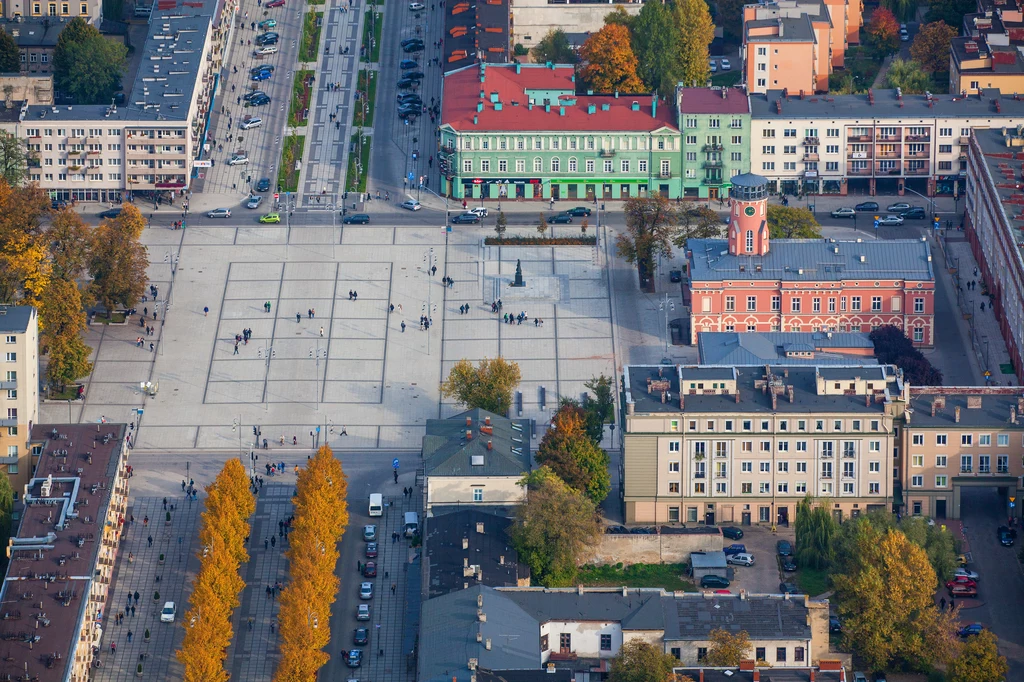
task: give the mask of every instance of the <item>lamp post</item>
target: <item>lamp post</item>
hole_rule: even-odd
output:
[[[665,350],[667,354],[669,349],[670,335],[668,325],[668,313],[675,310],[674,300],[669,299],[668,292],[664,292],[664,300],[660,302],[659,308],[665,315]]]
[[[265,366],[268,382],[269,380],[269,367],[271,359],[276,356],[276,352],[272,346],[268,346],[266,347],[259,347],[257,350],[258,358],[265,359]],[[269,400],[265,399],[264,402],[266,409],[269,413]],[[266,397],[266,392],[264,392],[265,397]]]
[[[321,349],[319,346],[319,341],[317,341],[316,349],[312,348],[309,351],[309,357],[315,360],[315,373],[316,401],[316,410],[319,411],[319,361],[322,356],[326,362],[327,349]]]
[[[243,451],[242,446],[242,437],[241,430],[242,420],[241,415],[233,420],[232,432],[237,432],[238,437],[239,455],[240,460],[243,459],[242,455]]]
[[[428,297],[426,305],[423,309],[423,313],[427,321],[426,328],[428,344],[427,342],[428,357],[431,353],[430,348],[430,331],[432,312],[433,311],[431,285],[432,270],[436,265],[436,257],[432,246],[424,256],[424,268]]]

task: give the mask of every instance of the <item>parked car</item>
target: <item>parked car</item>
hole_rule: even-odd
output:
[[[264,70],[251,74],[251,81],[263,81],[268,80],[272,77],[272,72]]]
[[[230,166],[241,165],[245,165],[249,163],[249,160],[246,154],[235,154],[230,157],[228,163]]]
[[[361,649],[350,649],[347,664],[350,668],[355,668],[360,667],[363,657],[363,653]]]
[[[879,205],[877,202],[869,201],[860,203],[855,206],[855,210],[859,212],[878,211],[879,209]]]
[[[954,584],[952,588],[948,588],[948,592],[951,597],[966,598],[970,597],[971,598],[977,597],[978,593],[976,587],[958,584]]]
[[[207,217],[212,218],[228,218],[232,215],[230,209],[226,208],[217,208],[207,212]]]
[[[744,544],[734,543],[724,548],[724,553],[728,556],[734,554],[745,553],[746,549]]]
[[[481,218],[487,217],[489,212],[486,207],[475,207],[468,209],[468,212],[476,215]]]
[[[255,90],[245,94],[242,98],[244,102],[257,97],[263,96],[267,96],[267,92],[260,90]]]
[[[565,224],[573,222],[573,216],[567,213],[560,213],[548,217],[546,222],[553,224]]]
[[[356,619],[360,621],[370,621],[370,604],[359,604],[357,607]]]
[[[264,215],[260,217],[259,222],[266,224],[273,224],[281,222],[280,214],[275,212],[271,212]]]
[[[797,570],[797,566],[791,557],[780,557],[780,566],[784,572],[794,572]]]
[[[411,79],[404,78],[397,81],[396,86],[400,89],[409,89],[419,85],[419,81]]]
[[[422,104],[422,100],[420,95],[415,93],[399,93],[397,96],[397,101],[401,104]]]
[[[965,568],[960,568],[955,571],[954,576],[964,576],[974,581],[978,581],[979,575],[977,572],[969,570]]]
[[[421,41],[417,42],[413,42],[402,46],[402,50],[407,53],[422,51],[424,48],[424,43]]]
[[[868,682],[866,675],[862,672],[854,672],[854,682]]]
[[[410,199],[403,202],[399,205],[402,208],[413,211],[417,211],[422,209],[422,205],[418,201]]]
[[[343,224],[368,224],[370,220],[369,216],[366,214],[352,214],[354,215],[349,215],[343,218]]]
[[[748,566],[753,566],[755,562],[755,559],[753,555],[748,553],[738,553],[727,556],[727,563],[735,565]]]
[[[64,208],[68,205],[66,201],[60,200],[52,200],[51,203],[51,210],[60,210]]]
[[[368,644],[368,629],[364,627],[360,627],[355,629],[353,637],[353,643],[356,645],[364,645]]]
[[[364,541],[369,542],[375,542],[377,539],[377,526],[374,524],[369,524],[364,526],[363,533],[363,537]]]
[[[570,215],[578,217],[587,217],[591,215],[592,211],[590,208],[582,206],[577,206],[564,211]]]
[[[257,181],[256,187],[256,192],[267,192],[270,188],[270,178],[262,178]]]
[[[780,540],[776,542],[777,551],[778,555],[784,557],[792,555],[792,546],[790,542],[786,540]]]
[[[830,616],[829,621],[829,633],[842,633],[842,627],[841,622],[838,616]]]
[[[285,0],[270,0],[272,1],[263,6],[267,8],[272,8],[281,7],[285,6]]]
[[[164,603],[160,616],[160,621],[164,623],[172,623],[175,621],[176,611],[176,607],[175,602],[169,601]]]
[[[899,32],[900,41],[907,42],[911,39],[908,32],[905,28],[901,28]]]
[[[986,629],[981,623],[974,623],[960,628],[957,633],[961,638],[965,638],[980,634]]]
[[[476,224],[480,222],[480,217],[472,213],[464,213],[451,218],[451,222],[454,224]]]
[[[247,209],[257,209],[261,204],[264,198],[261,194],[256,194],[250,197],[246,205]]]
[[[425,7],[423,3],[419,2],[412,2],[408,4],[411,11],[422,11]]]
[[[905,219],[918,219],[922,220],[926,218],[926,214],[924,208],[920,207],[911,207],[911,208],[898,214]]]
[[[421,38],[412,37],[406,38],[400,41],[400,46],[405,47],[407,45],[418,42],[421,43],[424,41]]]
[[[277,32],[265,32],[267,33],[258,34],[255,40],[257,45],[265,45],[278,43],[279,35]]]
[[[418,81],[422,80],[425,76],[424,72],[418,71],[408,71],[402,73],[401,77],[404,78]]]
[[[260,57],[269,55],[274,54],[278,52],[278,47],[275,45],[264,45],[253,50],[253,56]]]
[[[399,105],[398,112],[399,116],[418,116],[421,112],[421,105]]]
[[[721,70],[726,71],[731,70],[731,64],[728,58],[722,58],[719,63]]]
[[[799,589],[794,583],[786,582],[780,582],[780,588],[781,593],[786,594],[800,594]]]
[[[946,587],[949,588],[953,587],[955,585],[965,585],[971,587],[976,587],[977,585],[975,581],[965,576],[954,576],[954,578],[946,582]]]
[[[366,544],[365,551],[365,556],[368,558],[376,558],[378,555],[378,546],[377,542],[371,542]]]
[[[890,212],[898,212],[910,209],[911,205],[905,202],[897,202],[887,206],[886,210]]]
[[[371,578],[372,577],[376,577],[377,573],[377,567],[375,562],[371,561],[364,564],[363,573],[363,577]]]
[[[842,207],[837,209],[836,209],[831,212],[831,217],[836,218],[854,218],[857,212],[855,209],[847,207]]]
[[[246,130],[262,126],[263,120],[259,117],[250,117],[239,122],[239,128],[242,130]]]
[[[744,534],[742,529],[734,526],[727,526],[721,528],[722,535],[726,538],[736,540],[743,538]]]
[[[406,110],[407,111],[399,111],[398,115],[400,119],[405,120],[414,120],[419,114],[419,112],[415,112]]]
[[[408,59],[402,59],[400,62],[400,69],[405,70],[419,68],[419,64],[416,60]]]
[[[716,73],[718,69],[717,62],[715,59],[710,59],[709,62],[710,72],[712,73]]]
[[[700,588],[728,588],[731,582],[727,579],[716,575],[706,575],[701,578],[700,583]]]
[[[885,215],[877,221],[880,226],[898,226],[903,225],[904,219],[897,215]]]
[[[271,98],[266,95],[259,95],[261,96],[254,97],[244,102],[244,106],[263,106],[268,104],[271,102]]]
[[[1016,531],[1011,529],[1006,526],[1000,526],[997,530],[997,536],[1001,545],[1007,547],[1013,546],[1016,536]]]
[[[258,23],[258,28],[262,30],[268,30],[276,27],[278,22],[274,19],[267,19]]]
[[[674,283],[678,283],[682,281],[682,271],[677,269],[672,269],[674,270],[670,270],[670,282]]]
[[[101,212],[97,215],[102,219],[113,219],[119,217],[122,211],[122,207],[116,207]]]
[[[360,588],[360,599],[365,600],[372,599],[373,595],[373,590],[374,586],[372,582],[362,582]]]

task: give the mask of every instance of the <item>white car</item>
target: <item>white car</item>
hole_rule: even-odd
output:
[[[254,117],[249,119],[240,121],[239,128],[242,130],[247,130],[253,128],[260,127],[262,124],[262,119],[258,117]]]
[[[904,28],[901,28],[899,33],[901,42],[906,42],[910,40],[908,31]]]
[[[253,50],[253,56],[259,57],[277,53],[279,48],[275,45],[264,45]]]
[[[751,566],[755,564],[755,559],[753,555],[749,553],[738,553],[727,556],[727,563],[736,565],[747,566]]]
[[[210,211],[206,214],[210,218],[228,218],[232,215],[230,209],[226,208],[218,208]]]
[[[370,606],[367,604],[359,604],[357,607],[357,612],[356,619],[360,621],[366,621],[370,620]]]
[[[472,213],[476,215],[481,218],[488,217],[488,209],[484,207],[476,207],[468,210],[467,212]]]
[[[710,72],[712,73],[716,73],[718,69],[717,63],[716,60],[712,59],[709,62],[710,68]]]
[[[173,623],[176,615],[176,609],[175,602],[169,601],[164,603],[159,620],[164,623]]]
[[[412,11],[421,11],[425,9],[425,5],[420,2],[411,2],[409,5],[409,9]]]
[[[965,568],[960,568],[955,571],[954,575],[954,579],[959,576],[963,576],[972,580],[978,581],[979,577],[978,573]]]
[[[418,201],[410,199],[405,201],[400,204],[400,207],[409,210],[413,211],[417,211],[422,209],[422,205]]]
[[[261,194],[251,196],[246,205],[247,209],[257,209],[261,204],[264,198]]]
[[[365,600],[372,599],[373,595],[373,587],[374,587],[372,582],[362,582],[360,589],[360,599]]]
[[[248,155],[242,154],[235,154],[229,159],[228,163],[230,166],[241,165],[245,165],[249,163]]]
[[[724,71],[731,70],[731,66],[730,61],[726,58],[720,59],[720,68]]]

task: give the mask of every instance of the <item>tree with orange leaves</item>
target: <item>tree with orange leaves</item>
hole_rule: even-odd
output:
[[[899,34],[900,23],[889,9],[881,8],[875,9],[867,26],[867,32],[874,47],[880,56],[884,57],[894,53],[898,50],[900,41]]]
[[[585,65],[581,70],[581,77],[588,88],[596,92],[609,93],[616,91],[626,94],[645,92],[646,87],[637,74],[638,62],[631,46],[631,36],[628,28],[620,24],[607,24],[599,31],[591,35],[580,48],[581,58]]]
[[[535,458],[538,464],[547,466],[569,486],[583,493],[596,504],[600,504],[610,492],[609,456],[591,439],[587,431],[587,412],[574,401],[564,401],[552,418],[550,427],[540,442]]]

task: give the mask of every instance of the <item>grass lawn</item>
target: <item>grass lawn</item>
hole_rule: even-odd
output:
[[[350,154],[346,177],[346,181],[349,191],[365,192],[366,190],[368,169],[372,137],[364,136],[361,155],[359,152],[359,133],[351,136],[350,141],[355,145],[356,153]],[[362,172],[360,173],[356,163],[361,156]]]
[[[112,312],[109,317],[104,313],[100,312],[93,316],[93,323],[112,324],[122,324],[126,322],[126,315],[122,312]]]
[[[801,567],[796,576],[796,583],[801,590],[812,597],[826,592],[830,589],[830,585],[826,571],[805,567]]]
[[[304,113],[309,108],[312,97],[312,88],[316,85],[310,83],[309,78],[313,76],[313,70],[300,70],[295,73],[293,85],[293,94],[288,116],[288,124],[290,127],[305,126],[307,122]]]
[[[379,78],[378,72],[372,71],[360,70],[358,76],[358,80],[357,89],[363,94],[359,102],[353,118],[353,126],[358,127],[372,127],[374,114],[376,89]],[[369,80],[369,84],[367,88],[367,80]]]
[[[295,166],[295,162],[302,159],[304,148],[304,136],[298,135],[293,135],[285,138],[283,143],[278,176],[278,184],[282,191],[296,192],[298,188],[299,171]]]
[[[663,588],[670,591],[696,591],[693,583],[685,578],[686,564],[636,564],[626,567],[618,565],[586,566],[580,568],[578,579],[580,583],[587,586],[640,587]]]
[[[303,26],[302,38],[300,46],[300,62],[315,62],[319,51],[319,43],[323,16],[323,12],[311,11],[305,15]]]
[[[730,87],[738,83],[741,79],[742,75],[740,69],[734,70],[715,73],[711,78],[712,86],[726,87]]]
[[[379,61],[382,31],[382,11],[377,11],[369,10],[365,12],[364,27],[362,42],[361,61],[374,63]],[[371,24],[373,28],[372,34],[370,31]],[[374,41],[371,44],[371,35]]]
[[[54,389],[49,390],[46,398],[50,400],[73,400],[77,399],[78,391],[78,385],[67,385],[61,392]]]

